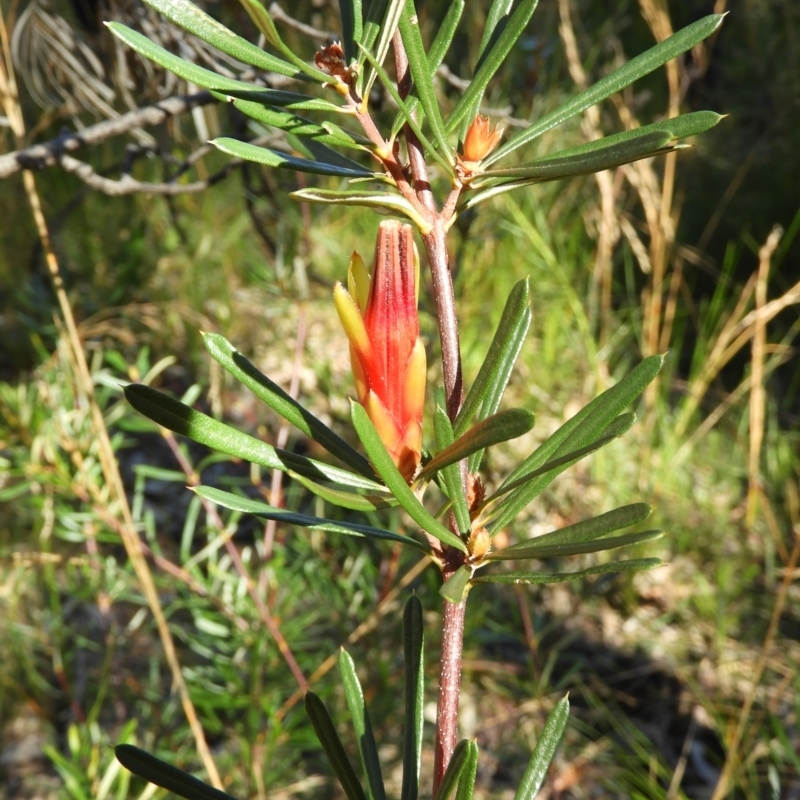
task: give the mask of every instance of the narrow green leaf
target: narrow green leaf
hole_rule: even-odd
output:
[[[332,505],[366,513],[385,508],[396,506],[397,502],[389,496],[366,496],[342,490],[337,490],[317,483],[289,469],[287,474],[302,485],[312,493],[320,497]]]
[[[439,593],[444,599],[453,604],[457,604],[463,601],[471,588],[470,582],[473,572],[472,568],[467,565],[463,565],[446,580],[440,588]]]
[[[466,547],[462,540],[434,518],[424,507],[409,487],[395,465],[363,407],[354,401],[351,406],[353,424],[371,462],[390,491],[413,520],[425,531],[446,544],[466,553]]]
[[[325,204],[362,206],[402,214],[411,220],[423,235],[431,232],[431,225],[405,198],[396,194],[388,194],[384,192],[355,190],[341,191],[318,189],[303,189],[289,194],[293,199],[303,202]]]
[[[465,0],[457,0],[449,3],[445,16],[435,36],[427,57],[428,69],[432,79],[436,73],[449,49],[465,6]],[[411,114],[415,113],[419,104],[419,98],[413,95],[414,91],[412,86],[412,94],[405,99],[406,111]],[[391,133],[392,139],[396,136],[405,121],[405,117],[401,111],[396,116],[392,126]]]
[[[351,178],[356,177],[372,177],[373,173],[362,167],[352,169],[330,164],[298,158],[285,153],[257,146],[252,144],[227,137],[215,138],[211,143],[221,151],[227,154],[250,161],[272,167],[284,168],[302,172]]]
[[[453,152],[447,141],[438,101],[432,79],[432,75],[427,55],[423,44],[413,0],[407,0],[399,20],[399,29],[407,54],[409,66],[419,100],[427,119],[432,134],[442,153],[452,160]]]
[[[601,437],[585,447],[556,458],[552,458],[536,469],[509,483],[505,483],[491,496],[484,501],[484,507],[494,503],[499,498],[538,477],[552,471],[563,467],[567,468],[586,456],[595,452],[627,432],[636,420],[636,415],[632,411],[622,414],[608,426]]]
[[[549,715],[526,770],[515,795],[515,800],[534,800],[542,784],[567,725],[569,716],[569,706],[568,697],[564,696],[556,705]]]
[[[224,93],[228,90],[252,91],[254,88],[252,84],[221,76],[214,72],[191,63],[171,53],[162,47],[156,44],[142,34],[116,22],[105,22],[110,32],[138,53],[163,67],[181,78],[195,84],[200,87]]]
[[[596,539],[592,541],[581,541],[571,544],[555,545],[548,547],[536,544],[535,538],[519,544],[531,544],[527,550],[522,547],[511,553],[500,551],[488,555],[487,560],[505,561],[532,558],[542,559],[547,558],[566,557],[610,550],[654,540],[663,537],[663,530],[652,530],[639,533],[626,534],[621,536]]]
[[[438,470],[448,465],[468,457],[471,453],[520,436],[530,431],[534,427],[535,416],[532,412],[522,409],[511,409],[498,413],[480,422],[457,439],[452,445],[436,455],[417,476],[417,480],[425,479]]]
[[[529,127],[521,131],[485,159],[483,163],[487,166],[503,158],[514,150],[556,126],[621,90],[643,76],[648,74],[682,53],[687,51],[714,32],[722,22],[724,15],[717,14],[708,16],[684,28],[639,56],[632,59],[619,69],[605,77]]]
[[[261,105],[267,105],[289,109],[293,111],[319,111],[325,113],[337,113],[350,115],[349,110],[342,106],[317,98],[297,93],[254,86],[248,84],[248,89],[235,89],[231,88],[224,92],[213,92],[222,102],[230,102],[231,98]]]
[[[369,60],[374,70],[376,62],[381,67],[386,56],[406,0],[389,0],[385,2],[373,0],[368,15],[368,22],[366,27],[362,50],[362,56]],[[365,88],[361,92],[361,84],[358,85],[361,96],[368,97],[377,72],[375,70],[367,80]],[[374,5],[376,13],[381,15],[379,23],[375,27],[372,15]],[[373,42],[375,43],[374,61],[370,56]],[[372,41],[367,40],[368,29]],[[363,64],[363,60],[359,58],[359,63]]]
[[[371,143],[364,137],[350,132],[330,122],[320,124],[280,108],[246,100],[234,99],[230,103],[241,112],[262,124],[277,128],[293,135],[306,137],[335,146],[365,151],[371,150]]]
[[[527,552],[531,547],[548,547],[566,545],[593,540],[607,534],[643,522],[652,512],[652,507],[645,503],[637,503],[618,508],[589,519],[512,546],[489,556],[492,559],[501,553]],[[508,555],[504,557],[514,557]]]
[[[342,36],[346,62],[348,66],[358,61],[359,54],[358,45],[362,41],[363,31],[363,23],[362,0],[339,0],[339,6],[342,29]]]
[[[207,14],[196,5],[188,0],[144,0],[148,5],[179,26],[221,51],[246,64],[265,70],[291,77],[299,77],[297,67],[265,52],[260,48],[234,33]]]
[[[454,430],[456,437],[465,433],[483,403],[488,413],[482,415],[481,419],[496,411],[516,360],[528,331],[532,317],[529,305],[529,283],[527,278],[515,284],[508,298],[498,326],[486,357],[454,423]]]
[[[541,182],[597,172],[664,152],[672,148],[675,141],[704,132],[717,124],[724,117],[711,111],[700,111],[605,137],[512,167],[486,170],[477,186],[482,187],[484,178],[534,179]]]
[[[493,0],[487,15],[478,50],[478,60],[476,64],[476,71],[480,68],[489,51],[505,27],[513,4],[513,0]],[[482,91],[471,103],[461,122],[459,133],[459,140],[463,142],[468,127],[479,111],[483,93]]]
[[[403,774],[401,792],[401,800],[418,800],[423,725],[424,691],[424,665],[423,661],[424,641],[422,606],[417,597],[413,594],[404,605],[403,621],[405,704],[403,760]]]
[[[345,696],[351,716],[365,775],[367,779],[367,793],[369,800],[385,800],[385,791],[377,747],[363,693],[352,658],[343,648],[339,658],[339,665]]]
[[[664,356],[657,355],[646,358],[614,386],[604,392],[564,425],[515,470],[504,483],[508,483],[529,473],[551,458],[556,459],[585,447],[597,440],[627,406],[635,400],[655,377],[663,366]],[[510,493],[500,504],[488,528],[493,532],[509,524],[523,508],[569,465],[565,465],[554,470],[551,470]]]
[[[389,5],[389,0],[371,0],[367,12],[363,27],[363,31],[361,41],[356,43],[362,45],[358,57],[358,63],[362,66],[365,60],[365,52],[371,51],[385,18]],[[361,88],[363,84],[363,72],[359,77],[358,92],[363,96]]]
[[[473,583],[487,583],[531,585],[556,583],[579,579],[599,574],[617,573],[647,570],[660,566],[663,562],[658,557],[615,562],[611,562],[575,572],[561,573],[519,572],[499,573],[471,578]]]
[[[274,23],[267,10],[259,0],[239,0],[256,26],[264,35],[267,41],[280,51],[287,60],[295,65],[302,72],[322,85],[330,81],[330,76],[316,67],[309,64],[295,54],[292,48],[285,44],[280,36]]]
[[[453,502],[453,511],[459,530],[463,535],[469,533],[471,526],[469,508],[462,481],[460,468],[458,462],[454,462],[442,468],[442,479],[445,484],[448,496]],[[453,430],[447,412],[437,404],[434,415],[434,428],[438,446],[442,452],[454,444]]]
[[[233,796],[210,786],[198,779],[131,744],[118,744],[114,749],[117,760],[132,773],[187,800],[236,800]]]
[[[380,492],[386,491],[382,485],[360,475],[273,447],[193,409],[161,392],[146,386],[131,384],[124,388],[126,399],[137,411],[162,426],[218,451],[255,463],[270,469],[286,470],[291,469],[315,480],[326,480],[347,486]]]
[[[527,25],[538,4],[538,0],[521,0],[477,70],[469,86],[464,93],[446,122],[446,133],[454,132],[473,107],[477,98],[478,104],[489,82],[508,55]]]
[[[368,478],[374,478],[374,473],[368,461],[350,445],[281,388],[261,372],[224,337],[215,333],[203,333],[203,342],[207,351],[224,369],[282,417],[353,469]]]
[[[468,759],[458,783],[455,800],[472,800],[477,772],[479,751],[478,746],[475,740],[470,740],[468,744]]]
[[[468,763],[470,756],[470,740],[464,739],[457,743],[453,751],[450,761],[444,774],[436,794],[433,800],[448,800]]]
[[[431,551],[426,544],[390,531],[366,525],[344,521],[336,521],[288,511],[274,507],[262,502],[243,497],[208,486],[201,485],[192,488],[197,495],[228,509],[314,530],[363,538],[394,541],[413,547],[427,554]]]
[[[313,692],[307,691],[305,697],[305,709],[314,729],[318,739],[346,795],[349,800],[368,800],[336,730],[330,715],[321,699]]]
[[[387,90],[394,100],[404,117],[407,123],[425,149],[431,156],[452,178],[455,174],[453,166],[445,157],[438,153],[433,145],[424,134],[420,125],[409,111],[406,103],[400,96],[392,80],[380,64],[371,54],[367,53],[366,57]],[[450,151],[445,149],[446,154]]]

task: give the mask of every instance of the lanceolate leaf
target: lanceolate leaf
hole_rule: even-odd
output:
[[[417,597],[412,595],[405,604],[403,619],[405,701],[403,763],[403,775],[401,791],[401,800],[417,800],[419,783],[423,726],[424,692],[424,666],[423,657],[424,645],[422,607]]]
[[[330,533],[398,542],[415,548],[426,553],[431,552],[426,544],[393,532],[358,523],[342,522],[291,512],[271,506],[267,504],[207,486],[198,486],[193,489],[196,494],[221,506],[232,510],[256,515],[268,519],[314,530],[320,530]]]
[[[586,446],[597,440],[625,408],[637,398],[660,371],[664,360],[662,356],[652,356],[645,359],[613,387],[603,393],[563,426],[507,478],[506,484],[533,471],[551,458],[556,459]],[[495,531],[509,524],[523,508],[547,486],[567,465],[546,473],[510,493],[492,514],[491,531]]]
[[[489,560],[513,557],[515,553],[526,553],[535,548],[546,548],[588,541],[601,537],[607,534],[639,523],[646,519],[652,511],[651,507],[644,503],[637,503],[615,509],[595,517],[509,547],[488,556]]]
[[[363,34],[362,0],[340,0],[339,7],[342,26],[342,41],[345,53],[346,64],[349,65],[358,60],[359,54],[358,45],[361,41]]]
[[[351,133],[330,122],[319,124],[280,108],[246,100],[234,99],[230,102],[241,112],[263,124],[283,130],[291,134],[307,137],[336,146],[360,150],[370,150],[370,144],[368,140],[359,135]]]
[[[569,712],[569,698],[565,697],[557,703],[549,716],[535,748],[528,766],[515,795],[514,800],[534,800],[543,782],[568,722]]]
[[[724,117],[711,111],[702,111],[688,114],[671,119],[612,135],[572,148],[508,168],[490,169],[483,174],[487,178],[534,179],[541,182],[596,172],[663,152],[673,147],[675,141],[704,132],[717,124]]]
[[[330,76],[313,66],[307,63],[297,56],[291,48],[283,42],[269,13],[259,0],[239,0],[256,26],[264,35],[267,41],[280,51],[287,60],[294,64],[304,73],[314,80],[322,84],[326,83],[330,80]]]
[[[463,565],[446,580],[440,588],[439,593],[444,599],[451,603],[456,604],[460,603],[466,596],[470,588],[470,581],[473,570],[469,565]]]
[[[375,4],[383,7],[384,13],[380,26],[377,32],[374,54],[374,61],[367,55],[373,67],[382,65],[389,49],[390,44],[398,25],[399,19],[405,4],[406,0],[388,0],[388,2],[379,2],[375,0]],[[368,97],[375,75],[368,79],[362,96]],[[372,43],[365,41],[364,45],[367,50],[372,50]]]
[[[454,462],[442,468],[442,478],[446,486],[448,496],[453,502],[453,511],[460,533],[465,534],[469,532],[471,525],[469,509],[461,477],[461,473],[458,462]],[[438,446],[442,451],[453,445],[454,439],[451,423],[448,416],[442,407],[437,404],[434,415],[434,428]]]
[[[428,512],[408,486],[395,465],[363,407],[355,401],[352,405],[352,417],[354,426],[372,464],[398,502],[421,528],[445,544],[466,552],[466,547],[462,540],[451,532]]]
[[[320,111],[326,113],[347,113],[345,108],[324,100],[297,93],[252,86],[248,84],[249,89],[229,88],[224,92],[211,91],[222,102],[230,102],[234,99],[262,106],[267,105],[289,109],[293,111]]]
[[[223,152],[236,157],[273,167],[279,167],[301,172],[350,178],[359,177],[372,177],[373,173],[353,162],[355,167],[351,169],[337,165],[297,158],[286,153],[268,149],[227,137],[221,137],[212,141],[213,145]]]
[[[505,27],[513,4],[513,0],[493,0],[487,15],[478,51],[478,61],[476,65],[476,69],[480,68],[487,55],[487,51],[490,50]],[[483,92],[481,92],[472,102],[470,107],[465,114],[462,120],[458,138],[463,141],[468,126],[477,114],[479,110]]]
[[[449,800],[452,793],[463,772],[469,761],[470,755],[469,740],[465,739],[458,742],[453,751],[450,761],[444,774],[436,794],[433,800]]]
[[[616,537],[601,538],[590,542],[577,542],[573,544],[555,545],[550,547],[532,548],[528,555],[523,555],[522,550],[493,560],[519,560],[527,558],[543,559],[548,558],[558,558],[617,549],[622,547],[634,545],[657,539],[663,537],[663,530],[652,530],[639,533],[626,534]]]
[[[305,708],[320,743],[346,795],[349,800],[368,800],[353,767],[340,740],[330,715],[321,699],[314,692],[308,691],[305,697]]]
[[[532,585],[556,583],[579,579],[599,574],[617,573],[647,570],[659,566],[663,563],[658,557],[615,562],[611,562],[575,572],[557,573],[529,572],[518,572],[498,573],[487,575],[481,575],[472,578],[472,583],[491,583],[517,585]]]
[[[468,742],[468,759],[458,783],[455,800],[472,800],[477,772],[479,751],[478,746],[474,739]]]
[[[196,5],[188,0],[144,0],[147,4],[176,24],[221,51],[246,64],[265,70],[292,77],[300,77],[297,67],[265,52],[260,48],[239,36],[208,15]]]
[[[385,793],[377,747],[359,679],[352,659],[346,651],[342,648],[339,659],[339,666],[346,699],[350,713],[367,782],[367,793],[369,800],[385,800]]]
[[[496,332],[486,357],[457,417],[454,424],[455,435],[460,436],[468,429],[476,413],[484,403],[488,412],[481,415],[481,419],[496,411],[508,381],[515,362],[528,331],[532,317],[529,305],[529,285],[527,279],[520,281],[513,287],[505,306]]]
[[[479,102],[487,85],[510,51],[527,25],[538,4],[538,0],[522,0],[507,22],[502,32],[486,55],[467,89],[446,121],[446,131],[450,133],[456,130],[461,122],[473,108],[476,98]]]
[[[386,490],[384,486],[363,476],[295,454],[275,448],[255,438],[217,421],[150,387],[132,384],[124,389],[126,398],[135,409],[161,426],[192,439],[213,449],[273,469],[284,471],[291,469],[315,480],[325,480],[351,487],[380,493]]]
[[[153,42],[143,35],[119,23],[107,21],[106,25],[113,34],[135,51],[182,78],[203,88],[224,92],[230,90],[252,91],[254,87],[250,84],[223,76],[189,62],[171,53]]]
[[[346,491],[338,490],[317,483],[289,469],[287,473],[312,493],[320,497],[333,505],[365,513],[397,505],[396,501],[388,495],[380,496],[367,496]]]
[[[413,0],[407,0],[399,21],[399,29],[407,52],[409,67],[415,86],[417,95],[427,118],[432,134],[442,153],[452,159],[452,151],[447,141],[438,101],[432,80],[432,74],[422,40]]]
[[[341,191],[318,189],[304,189],[291,193],[291,197],[297,201],[324,204],[330,204],[364,206],[390,212],[399,213],[409,218],[417,227],[423,235],[429,233],[431,229],[430,223],[416,211],[409,201],[397,194],[389,194],[384,192],[352,190]]]
[[[114,747],[116,759],[132,773],[187,800],[237,800],[232,796],[211,786],[131,744],[121,744]]]
[[[510,409],[499,413],[480,422],[460,437],[450,446],[435,456],[419,474],[418,479],[424,479],[443,467],[461,460],[474,452],[504,441],[519,437],[533,428],[535,417],[532,412],[522,409]]]
[[[514,136],[485,160],[487,166],[498,161],[519,147],[624,88],[643,76],[648,74],[682,53],[687,51],[714,32],[722,22],[724,15],[717,14],[706,17],[684,28],[639,56],[632,59],[619,69],[599,81],[535,123]]]
[[[286,420],[355,470],[368,478],[374,478],[374,472],[365,458],[321,421],[313,415],[275,383],[262,373],[227,340],[219,334],[206,332],[203,336],[204,345],[212,357],[230,374],[237,380],[246,386],[259,398]]]
[[[487,506],[506,494],[542,475],[562,467],[566,468],[618,438],[630,429],[637,418],[633,412],[626,412],[618,417],[610,424],[601,437],[585,447],[547,461],[541,466],[509,483],[504,483],[501,488],[485,501],[483,505]]]

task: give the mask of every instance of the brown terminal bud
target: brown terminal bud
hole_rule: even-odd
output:
[[[492,132],[489,118],[478,114],[473,121],[467,131],[464,142],[462,160],[470,164],[476,164],[481,161],[496,148],[505,130],[498,124]]]
[[[319,69],[335,78],[339,78],[347,82],[348,74],[348,70],[345,61],[343,48],[339,42],[335,42],[323,48],[315,54],[314,59],[316,65]]]

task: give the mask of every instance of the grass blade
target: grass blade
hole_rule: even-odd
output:
[[[221,51],[241,62],[258,68],[291,77],[300,77],[296,66],[265,52],[260,48],[234,33],[188,0],[144,0],[147,4],[180,27]]]
[[[533,428],[536,416],[531,412],[524,409],[510,409],[498,413],[480,422],[461,436],[451,445],[436,455],[419,474],[417,480],[425,479],[440,469],[466,458],[474,452],[523,435]]]
[[[579,579],[599,574],[617,573],[647,570],[660,566],[663,562],[658,557],[615,562],[611,562],[575,572],[556,573],[528,572],[512,572],[473,577],[471,583],[491,583],[517,585],[529,585],[550,584]]]
[[[403,755],[403,775],[401,793],[401,800],[417,800],[419,789],[419,782],[423,725],[424,687],[424,669],[423,656],[424,644],[422,606],[417,597],[412,595],[405,604],[403,618],[405,697],[404,736]]]
[[[538,4],[538,0],[522,0],[510,18],[477,70],[470,84],[448,118],[445,127],[447,133],[452,133],[466,117],[477,101],[478,105],[487,85],[497,70],[504,61],[527,25]]]
[[[305,708],[320,743],[346,795],[349,800],[367,800],[366,796],[336,730],[330,715],[321,699],[314,692],[308,691],[305,696]]]
[[[425,114],[432,134],[442,153],[452,160],[453,156],[452,148],[448,144],[440,109],[432,79],[432,73],[422,40],[413,0],[409,0],[404,7],[399,20],[399,28],[408,58],[409,67],[419,101]]]
[[[568,722],[569,714],[569,707],[568,696],[558,702],[549,716],[513,800],[534,800],[543,782]]]
[[[424,507],[409,487],[395,465],[363,407],[359,403],[352,402],[352,418],[355,429],[373,466],[395,498],[411,517],[422,529],[442,542],[463,552],[467,552],[464,542],[433,517]]]
[[[369,800],[385,800],[385,790],[381,770],[377,747],[363,693],[352,658],[343,648],[340,653],[339,664],[346,699],[351,716],[365,775],[367,779],[367,793]]]
[[[203,333],[203,343],[210,355],[233,377],[248,388],[261,400],[282,417],[353,469],[368,478],[374,479],[374,473],[367,460],[343,439],[307,410],[279,386],[262,373],[224,337],[215,333]]]
[[[119,744],[114,749],[116,758],[124,767],[134,774],[187,800],[235,800],[235,798],[225,792],[212,787],[191,775],[159,759],[145,751],[131,744]]]
[[[124,388],[126,399],[137,411],[162,426],[220,452],[244,459],[270,469],[286,470],[292,469],[316,480],[329,481],[343,485],[380,493],[385,490],[381,484],[346,470],[278,449],[195,410],[161,392],[146,386],[131,384]]]
[[[498,326],[486,357],[456,419],[453,427],[456,436],[462,435],[468,428],[475,414],[481,409],[480,420],[496,411],[531,323],[532,315],[529,306],[529,283],[526,279],[518,282],[512,289],[505,306]]]
[[[610,96],[684,52],[713,33],[722,22],[724,15],[716,14],[706,17],[684,28],[645,52],[627,62],[624,66],[602,79],[529,127],[521,131],[485,159],[485,165],[494,163],[540,135]]]
[[[271,506],[267,504],[208,486],[200,485],[192,489],[197,495],[225,508],[243,513],[251,514],[284,523],[315,530],[319,530],[330,533],[398,542],[413,547],[426,553],[430,552],[426,545],[411,538],[389,531],[362,524],[331,520],[288,511]]]

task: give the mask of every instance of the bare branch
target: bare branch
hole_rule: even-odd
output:
[[[169,117],[182,114],[194,108],[215,102],[210,92],[203,91],[190,95],[176,96],[125,114],[115,119],[104,121],[77,132],[67,132],[52,140],[0,156],[0,179],[9,177],[24,169],[40,169],[55,166],[62,162],[63,155],[83,147],[97,144],[113,137],[128,133],[137,128],[159,124]]]
[[[274,20],[279,21],[287,26],[295,29],[307,36],[318,41],[327,42],[340,39],[340,35],[333,32],[321,30],[305,24],[288,15],[276,2],[272,2],[268,10],[270,15]]]

